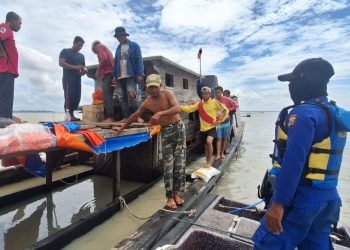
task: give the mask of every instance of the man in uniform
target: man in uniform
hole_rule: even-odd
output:
[[[349,121],[338,119],[339,109],[333,102],[329,102],[327,96],[327,85],[334,72],[332,65],[327,61],[321,58],[310,58],[299,63],[291,73],[278,76],[278,80],[289,82],[289,92],[294,105],[282,110],[276,123],[275,149],[272,158],[273,167],[270,171],[270,175],[277,176],[273,193],[268,210],[253,238],[255,249],[297,249],[333,249],[329,236],[331,231],[331,225],[338,222],[341,200],[336,189],[343,151],[346,140],[346,131],[342,123],[350,123]]]
[[[84,39],[77,35],[74,39],[72,48],[63,49],[59,56],[59,64],[63,69],[63,76],[62,81],[64,92],[65,101],[64,103],[65,113],[69,112],[70,120],[73,121],[77,121],[81,120],[74,116],[74,110],[77,110],[81,97],[81,76],[85,74],[86,72],[84,55],[78,52],[82,49],[84,43]]]
[[[184,200],[179,196],[179,192],[184,191],[185,183],[186,146],[186,137],[184,124],[180,118],[177,100],[172,92],[168,90],[160,90],[161,84],[161,79],[159,75],[155,74],[152,74],[147,77],[146,82],[147,91],[149,95],[146,99],[132,115],[127,119],[122,127],[118,131],[118,133],[140,117],[146,110],[150,111],[154,114],[151,118],[151,124],[159,124],[161,127],[162,149],[164,164],[164,178],[167,201],[166,206],[172,209],[176,209],[180,205],[184,204]]]
[[[18,53],[15,42],[14,38],[13,31],[17,32],[21,27],[22,21],[21,17],[17,14],[13,12],[7,12],[6,19],[5,23],[0,24],[0,117],[8,118],[12,119],[14,96],[14,79],[18,77]]]

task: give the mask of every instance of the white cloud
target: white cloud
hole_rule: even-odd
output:
[[[159,0],[152,4],[147,1],[122,1],[106,0],[95,2],[87,2],[82,0],[60,1],[2,0],[0,15],[4,19],[7,11],[19,12],[23,20],[23,27],[15,36],[20,55],[20,77],[16,80],[15,109],[42,109],[63,110],[62,70],[58,65],[58,56],[61,50],[71,46],[75,35],[81,35],[86,42],[81,52],[85,55],[87,64],[95,64],[97,60],[90,47],[92,41],[98,39],[104,43],[114,52],[118,42],[112,37],[115,26],[124,25],[130,35],[130,39],[139,43],[144,56],[161,55],[194,71],[199,73],[199,64],[196,56],[199,48],[203,48],[202,65],[202,74],[217,74],[219,83],[239,95],[242,109],[254,109],[277,110],[290,102],[287,88],[276,80],[278,74],[291,71],[298,62],[309,57],[322,57],[330,61],[334,66],[336,74],[332,79],[329,91],[339,102],[350,108],[349,91],[344,84],[350,80],[350,69],[349,14],[335,18],[334,12],[350,6],[347,0],[298,0],[294,1],[280,0],[254,1],[250,0],[210,0],[206,1],[194,0]],[[83,81],[81,104],[91,102],[92,82],[84,76]]]
[[[187,32],[196,33],[200,30],[209,34],[228,29],[242,24],[242,20],[252,15],[251,11],[249,7],[254,1],[250,0],[244,1],[217,0],[207,1],[196,0],[198,1],[177,0],[179,1],[165,1],[162,12],[162,18],[160,22],[160,29],[166,32],[170,32],[177,35],[184,36],[188,36]]]

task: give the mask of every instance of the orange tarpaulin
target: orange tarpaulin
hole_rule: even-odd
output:
[[[69,133],[66,127],[62,125],[58,124],[54,124],[55,133],[57,138],[57,146],[60,147],[70,148],[84,151],[93,153],[93,151],[88,145],[75,135]]]
[[[85,129],[83,129],[75,131],[75,133],[83,134],[88,141],[95,147],[100,146],[105,140],[99,135],[94,131]]]
[[[68,132],[68,130],[65,126],[58,124],[54,124],[54,127],[57,139],[57,147],[63,147],[70,148],[89,152],[93,152],[93,149],[80,139],[76,136]],[[108,147],[103,142],[107,143],[97,134],[93,131],[89,132],[85,130],[79,130],[75,133],[80,133],[87,137],[95,150],[96,154],[100,151],[96,151],[97,148],[103,148]],[[160,125],[155,125],[149,135],[152,136],[160,132]],[[120,142],[118,142],[118,150],[124,148]],[[143,133],[132,135],[128,136],[136,137]],[[111,141],[108,142],[111,144]],[[137,142],[137,144],[139,143],[141,142]],[[113,139],[117,140],[116,138]],[[121,138],[118,139],[121,140]],[[111,139],[113,138],[108,138]]]
[[[161,126],[159,125],[156,125],[152,126],[153,128],[154,129],[150,132],[150,136],[152,136],[159,133],[161,129]]]

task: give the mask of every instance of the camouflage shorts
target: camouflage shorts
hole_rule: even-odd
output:
[[[161,131],[162,141],[163,167],[164,165],[164,180],[166,192],[166,197],[172,197],[174,192],[184,191],[185,185],[185,176],[186,154],[186,136],[185,125],[181,120],[170,126],[163,127]]]

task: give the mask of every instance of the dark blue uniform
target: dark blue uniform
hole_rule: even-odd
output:
[[[283,232],[278,235],[273,234],[267,227],[265,217],[261,220],[261,225],[256,232],[253,238],[255,245],[255,249],[292,249],[296,246],[300,249],[333,249],[329,236],[332,224],[338,222],[341,201],[336,188],[326,189],[318,189],[313,187],[305,181],[304,174],[306,162],[312,145],[320,141],[329,136],[329,131],[327,117],[325,110],[321,107],[310,103],[317,101],[325,103],[328,101],[326,97],[319,97],[308,100],[305,104],[295,107],[288,115],[286,119],[286,130],[288,137],[281,168],[278,174],[272,201],[280,204],[284,206],[284,215],[282,221]]]
[[[64,92],[65,101],[64,106],[65,109],[69,109],[69,113],[73,116],[73,111],[78,108],[81,97],[81,76],[78,70],[68,69],[63,68],[63,76],[62,81]],[[63,49],[60,54],[58,58],[63,58],[68,64],[75,65],[85,65],[85,60],[84,55],[78,52],[74,52],[71,48],[67,49]]]

